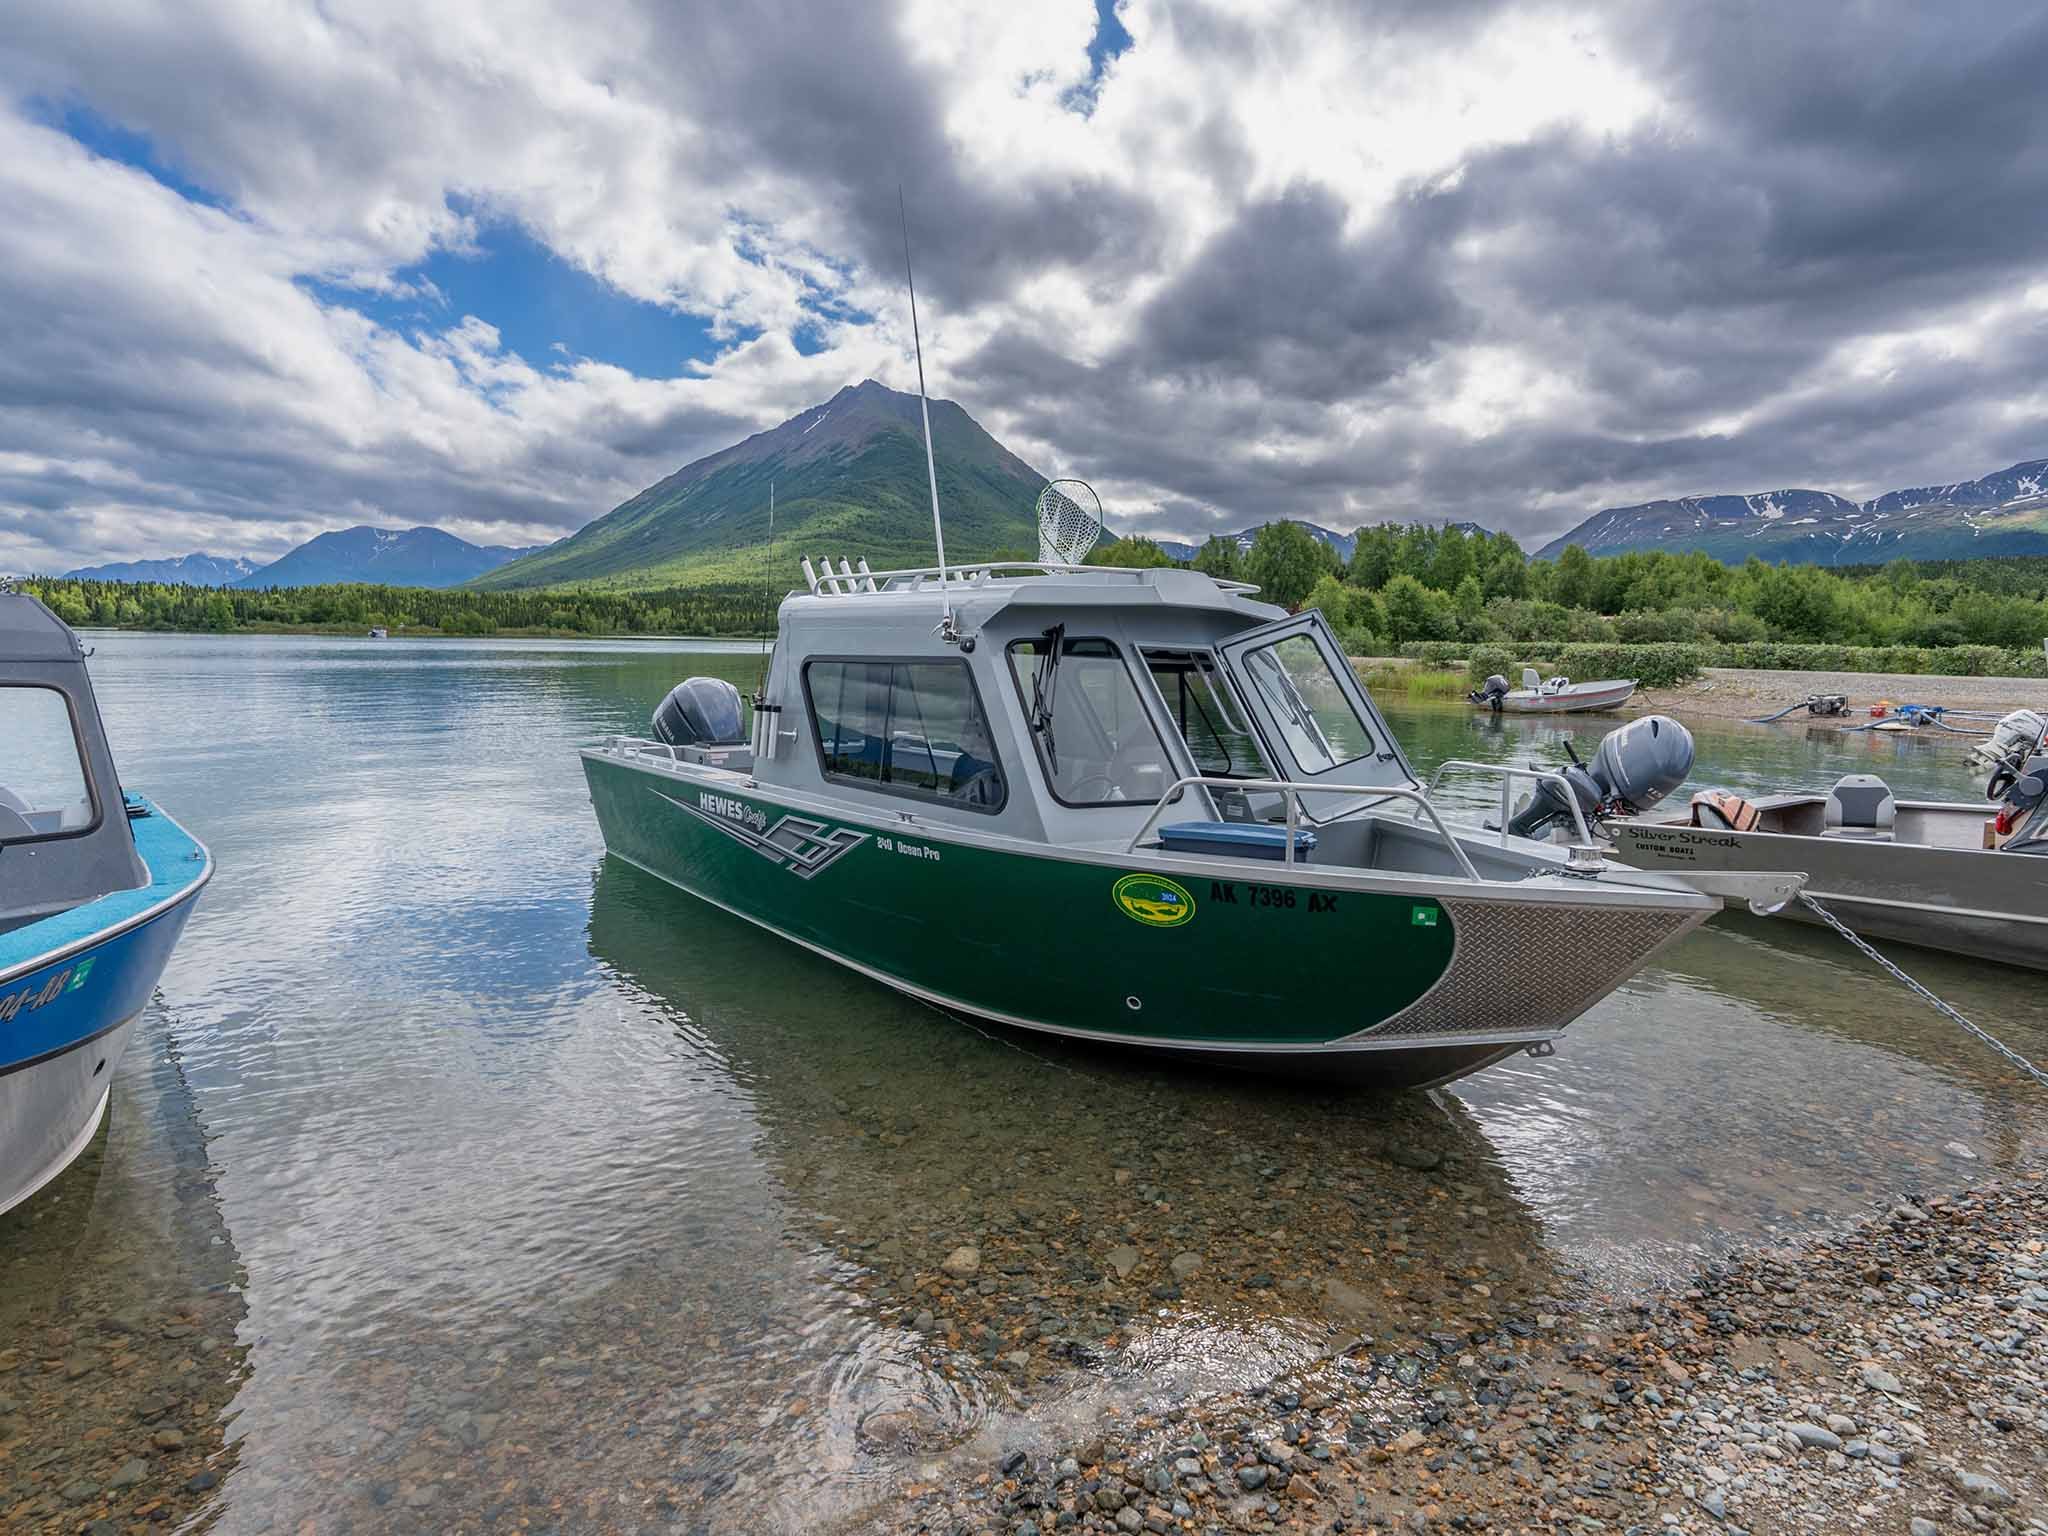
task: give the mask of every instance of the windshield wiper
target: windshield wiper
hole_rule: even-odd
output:
[[[1053,711],[1059,659],[1063,648],[1064,624],[1059,624],[1048,629],[1042,636],[1043,649],[1033,676],[1033,704],[1029,723],[1043,738],[1047,762],[1052,773],[1059,773],[1053,730]]]

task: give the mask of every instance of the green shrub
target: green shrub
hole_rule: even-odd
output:
[[[1581,682],[1630,677],[1649,687],[1669,686],[1695,678],[1710,661],[1712,648],[1695,644],[1667,643],[1634,645],[1569,643],[1544,647],[1485,646],[1472,649],[1468,659],[1468,673],[1475,682],[1497,672],[1517,687],[1523,667],[1533,667],[1545,677],[1562,674]]]

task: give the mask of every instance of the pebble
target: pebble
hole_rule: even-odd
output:
[[[1909,1530],[1910,1536],[1938,1536],[1939,1529],[1935,1522],[1924,1517],[1915,1516],[1909,1520]]]
[[[1110,1268],[1114,1270],[1119,1280],[1127,1278],[1140,1262],[1140,1255],[1137,1249],[1128,1245],[1120,1245],[1110,1250],[1106,1257],[1106,1262]]]
[[[980,1249],[971,1245],[963,1245],[952,1250],[940,1266],[944,1272],[957,1278],[971,1277],[978,1273],[981,1265]]]
[[[1893,1395],[1900,1395],[1904,1389],[1898,1378],[1889,1371],[1878,1365],[1865,1363],[1860,1369],[1861,1379],[1866,1386],[1873,1390]]]
[[[2011,1506],[2015,1501],[2011,1492],[1999,1482],[1983,1474],[1966,1472],[1958,1475],[1956,1481],[1957,1491],[1967,1504],[1988,1508],[2003,1508]]]
[[[1194,1252],[1184,1252],[1177,1255],[1171,1260],[1170,1269],[1176,1280],[1185,1281],[1192,1278],[1201,1270],[1203,1263],[1201,1255]]]
[[[1796,1422],[1786,1425],[1786,1430],[1805,1448],[1820,1448],[1831,1451],[1838,1451],[1842,1443],[1839,1437],[1831,1431],[1809,1423]]]
[[[148,1478],[150,1469],[147,1462],[140,1458],[130,1458],[110,1478],[107,1486],[111,1490],[124,1490],[138,1485]]]

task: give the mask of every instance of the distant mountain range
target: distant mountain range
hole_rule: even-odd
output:
[[[1344,561],[1350,560],[1355,543],[1355,534],[1340,534],[1322,526],[1294,519],[1296,523],[1318,541],[1332,547]],[[1162,551],[1177,561],[1191,561],[1199,551],[1201,544],[1168,539],[1159,539],[1154,541]],[[1241,552],[1249,551],[1260,529],[1267,525],[1261,524],[1241,531],[1220,535],[1235,542]]]
[[[475,545],[429,526],[396,531],[364,525],[320,534],[268,565],[201,554],[81,568],[64,573],[68,578],[245,588],[297,587],[338,583],[375,583],[395,586],[448,587],[459,585],[527,553],[531,549]]]
[[[179,557],[122,562],[76,569],[63,573],[69,579],[135,582],[216,587],[232,585],[261,568],[257,563],[243,557],[221,557],[201,552]]]
[[[804,555],[868,561],[872,569],[931,566],[935,560],[919,399],[867,380],[773,428],[685,466],[565,539],[492,572],[474,584],[493,589],[580,583],[632,587],[743,578],[771,571],[786,582]],[[1046,477],[1008,451],[953,401],[932,400],[930,418],[949,562],[1037,552],[1035,501]],[[776,503],[773,545],[768,534],[770,483]]]
[[[458,586],[531,552],[532,547],[478,546],[437,529],[422,526],[404,530],[381,529],[365,525],[321,534],[235,584],[242,588],[295,587],[350,582],[434,588]]]
[[[1745,495],[1692,496],[1602,510],[1537,552],[1536,558],[1553,559],[1572,543],[1597,556],[1633,550],[1703,551],[1729,564],[1740,563],[1752,554],[1775,563],[1842,565],[1884,562],[1893,559],[1955,559],[2048,553],[2048,460],[2035,460],[1971,481],[1888,492],[1861,503],[1818,489],[1791,489]]]

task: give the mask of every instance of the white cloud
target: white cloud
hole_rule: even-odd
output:
[[[1579,6],[1125,3],[1131,45],[1090,88],[1090,0],[1024,6],[903,0],[890,15],[789,3],[681,16],[648,0],[317,4],[206,0],[167,10],[104,0],[26,0],[0,57],[0,307],[16,331],[0,359],[0,568],[203,549],[265,556],[343,520],[428,521],[491,542],[530,542],[567,532],[678,465],[869,375],[909,382],[894,191],[910,199],[932,380],[1043,468],[1096,478],[1118,523],[1192,534],[1286,512],[1332,523],[1391,515],[1478,515],[1539,536],[1610,500],[1708,483],[1924,480],[1984,471],[2028,432],[2012,336],[2037,334],[2039,157],[1966,158],[1971,135],[2011,137],[1982,71],[2023,67],[2040,40],[1985,11],[1915,83],[1968,172],[1884,139],[1897,115],[1862,117],[1912,41],[1909,13],[1829,29],[1838,82],[1794,98],[1776,74],[1822,46],[1786,16],[1761,44],[1713,20]],[[557,256],[631,297],[706,317],[725,350],[683,379],[645,380],[600,361],[509,353],[488,315],[465,316],[412,270],[434,250],[469,250],[487,219],[512,219]],[[43,124],[72,105],[147,138],[162,162],[225,205],[201,206]],[[354,307],[371,295],[417,302],[424,321],[400,333]],[[1958,208],[1945,244],[1940,202],[1974,192],[2007,217]]]

